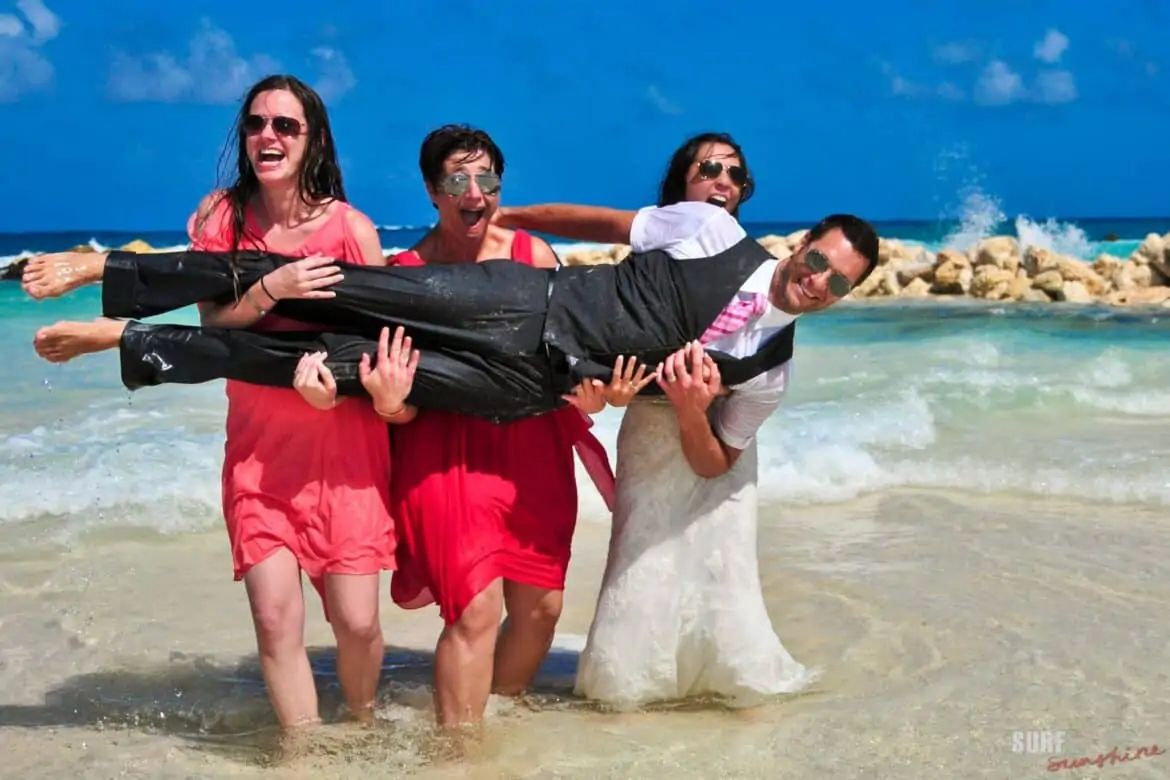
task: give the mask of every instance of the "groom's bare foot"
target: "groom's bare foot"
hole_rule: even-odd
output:
[[[108,254],[104,253],[63,252],[39,255],[28,259],[22,273],[22,287],[28,295],[37,300],[58,297],[86,284],[101,282]]]
[[[107,319],[100,319],[89,323],[64,321],[39,329],[34,338],[34,348],[39,356],[53,363],[63,363],[77,356],[116,348],[126,327],[126,322]]]

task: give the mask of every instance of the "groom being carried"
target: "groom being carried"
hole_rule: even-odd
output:
[[[698,339],[712,328],[739,334],[727,348],[709,350],[705,362],[716,367],[723,384],[733,390],[789,361],[796,316],[832,306],[869,275],[878,262],[878,238],[870,223],[851,215],[832,215],[816,224],[793,255],[782,261],[770,255],[723,209],[705,203],[687,202],[639,211],[629,230],[635,252],[619,265],[539,269],[508,262],[412,267],[363,267],[311,258],[297,261],[270,253],[242,252],[235,256],[207,252],[63,254],[34,257],[24,271],[23,288],[35,298],[54,297],[87,283],[101,282],[104,317],[147,317],[205,300],[231,301],[242,290],[237,302],[320,326],[323,332],[269,333],[135,322],[58,323],[37,333],[36,350],[49,361],[62,362],[83,353],[120,348],[123,383],[131,388],[168,383],[192,384],[223,377],[274,386],[290,387],[298,360],[306,353],[325,352],[342,395],[365,394],[358,377],[363,355],[389,356],[375,342],[382,327],[403,326],[421,352],[409,403],[506,421],[551,411],[584,379],[609,379],[618,355],[661,366],[658,386],[642,392],[667,392],[672,384],[694,381],[682,368]],[[300,297],[275,300],[263,280],[290,267],[311,280]],[[328,296],[312,288],[312,278],[320,278]]]

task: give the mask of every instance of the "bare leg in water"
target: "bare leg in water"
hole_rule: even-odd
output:
[[[124,321],[101,318],[91,322],[63,321],[38,329],[34,338],[34,349],[39,356],[50,362],[63,363],[81,355],[99,352],[117,348],[128,323]]]
[[[515,697],[523,694],[549,652],[563,605],[563,592],[507,581],[504,586],[504,600],[507,616],[499,631],[493,662],[492,690],[496,695]]]
[[[286,549],[255,566],[245,578],[252,606],[265,678],[289,747],[295,749],[302,727],[318,724],[316,695],[303,646],[303,605],[298,568]],[[381,628],[378,618],[378,575],[326,575],[325,596],[334,615],[333,626],[338,642],[338,673],[352,720],[362,723],[372,722],[374,700],[381,669],[383,646]],[[63,363],[77,356],[117,348],[128,322],[103,318],[92,322],[61,322],[39,329],[33,341],[37,354],[50,362]],[[277,587],[270,584],[282,578],[287,581]]]
[[[380,677],[384,653],[384,642],[379,616],[379,598],[380,576],[376,574],[325,574],[325,597],[330,615],[330,621],[337,643],[336,669],[350,720],[367,725],[373,723],[376,693]]]
[[[22,287],[29,296],[38,300],[59,297],[82,286],[101,282],[108,257],[107,253],[62,252],[39,255],[28,260],[22,273]]]

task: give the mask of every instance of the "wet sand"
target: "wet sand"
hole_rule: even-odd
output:
[[[600,523],[580,523],[559,641],[531,696],[520,702],[493,701],[484,745],[474,761],[449,761],[430,730],[430,655],[440,626],[433,608],[407,613],[384,601],[383,618],[388,650],[376,729],[327,725],[299,758],[271,767],[272,721],[254,658],[254,641],[242,586],[231,581],[225,538],[219,533],[173,536],[123,532],[90,537],[70,550],[27,549],[0,556],[0,777],[173,778],[207,777],[760,778],[1022,778],[1048,776],[1159,778],[1170,776],[1170,754],[1050,773],[1049,762],[1156,745],[1170,751],[1170,627],[1163,614],[1170,597],[1167,518],[1153,509],[916,491],[893,492],[834,506],[765,508],[761,522],[760,565],[772,621],[794,657],[824,671],[811,690],[757,709],[735,713],[702,703],[613,716],[572,697],[574,658],[592,613],[609,529]],[[336,706],[331,635],[309,587],[308,634],[327,718]]]

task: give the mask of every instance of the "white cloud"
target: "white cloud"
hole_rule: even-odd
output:
[[[1059,61],[1069,46],[1069,38],[1056,29],[1049,29],[1043,38],[1034,45],[1033,56],[1040,61],[1050,64],[1055,64]]]
[[[22,36],[25,30],[24,25],[20,19],[12,14],[0,14],[0,38],[17,38]]]
[[[976,103],[986,106],[1000,106],[1009,104],[1021,98],[1026,94],[1021,77],[1004,61],[996,59],[987,64],[979,76],[974,89],[974,99]]]
[[[280,67],[277,62],[261,54],[248,60],[238,54],[232,37],[204,18],[199,30],[189,42],[187,56],[181,60],[169,52],[154,52],[136,57],[121,51],[114,51],[107,85],[110,96],[116,100],[127,102],[171,102],[187,100],[204,103],[228,103],[241,99],[251,84]]]
[[[962,64],[973,61],[979,57],[981,47],[975,42],[949,42],[944,44],[934,47],[932,54],[934,60],[939,63],[951,65]]]
[[[1078,95],[1074,77],[1071,72],[1064,70],[1050,70],[1041,72],[1036,76],[1033,92],[1033,99],[1039,102],[1047,104],[1060,104],[1074,101]]]
[[[251,86],[265,76],[282,71],[281,63],[266,54],[243,55],[239,52],[233,39],[228,33],[204,19],[199,30],[190,40],[185,58],[167,52],[155,52],[135,56],[118,50],[113,54],[107,87],[110,98],[125,102],[175,102],[184,101],[217,104],[239,101]],[[319,76],[315,86],[325,100],[335,100],[353,87],[356,81],[344,55],[334,47],[320,46],[310,52],[318,65]]]
[[[683,114],[681,107],[669,99],[654,85],[650,85],[647,90],[646,97],[661,113],[675,116]]]
[[[61,20],[40,0],[18,0],[16,7],[24,18],[11,13],[0,14],[0,102],[13,102],[28,93],[44,89],[51,85],[55,75],[53,65],[40,49],[44,44],[57,36],[61,27]]]
[[[934,85],[916,82],[906,79],[898,73],[892,64],[887,61],[883,61],[880,66],[889,83],[889,87],[892,94],[902,97],[917,99],[938,98],[950,101],[959,101],[965,99],[965,92],[952,82],[946,82],[939,85]]]
[[[61,25],[60,19],[40,0],[18,0],[17,7],[24,15],[33,28],[33,38],[36,43],[43,43],[56,37],[59,33]]]
[[[318,63],[320,74],[313,86],[324,101],[329,102],[337,99],[352,89],[356,84],[356,79],[343,53],[331,46],[320,46],[313,49],[311,53]]]
[[[193,76],[169,54],[163,53],[150,54],[135,58],[120,51],[114,51],[107,88],[110,96],[117,100],[127,102],[150,101],[161,101],[166,102],[180,99],[190,93],[195,82]]]
[[[1078,96],[1076,81],[1072,72],[1066,68],[1049,68],[1040,70],[1029,83],[1007,62],[1001,59],[993,59],[982,69],[975,86],[974,97],[976,104],[990,107],[1003,106],[1024,101],[1048,105],[1059,105],[1075,101]],[[1068,49],[1070,43],[1068,37],[1056,29],[1049,29],[1041,40],[1037,41],[1032,49],[1034,58],[1049,65],[1057,64]]]

